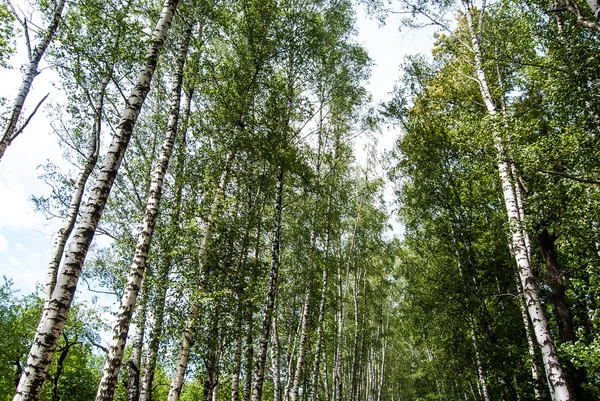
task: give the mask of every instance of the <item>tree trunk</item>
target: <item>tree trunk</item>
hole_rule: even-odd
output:
[[[280,263],[281,220],[282,216],[282,201],[284,178],[283,166],[279,166],[277,175],[274,223],[272,237],[272,243],[271,266],[267,294],[261,333],[257,355],[256,367],[253,382],[251,401],[261,401],[266,357],[275,301],[278,287],[278,278]]]
[[[240,401],[239,384],[240,378],[240,374],[242,359],[242,314],[240,311],[238,314],[236,329],[235,351],[234,356],[234,363],[232,371],[231,388],[231,401]],[[241,304],[237,307],[241,308]]]
[[[7,148],[26,126],[24,125],[17,130],[17,124],[27,97],[35,77],[39,74],[38,69],[39,64],[45,52],[52,41],[58,29],[62,14],[66,1],[64,0],[59,0],[55,6],[52,19],[39,43],[33,50],[32,54],[29,54],[29,62],[27,66],[24,70],[24,77],[10,112],[8,119],[8,123],[4,129],[0,141],[0,159],[2,158]],[[37,107],[46,99],[44,98]],[[29,35],[27,31],[25,35]]]
[[[278,319],[277,316],[277,312],[275,312],[273,318],[273,324],[271,336],[272,353],[271,357],[272,363],[273,387],[273,401],[282,401],[281,394],[280,367],[280,348],[278,330],[277,323]]]
[[[113,183],[132,134],[134,126],[146,96],[150,89],[150,84],[158,61],[158,57],[165,41],[178,0],[167,0],[154,32],[145,57],[144,67],[128,100],[93,189],[83,212],[81,221],[77,227],[70,244],[51,299],[41,318],[14,401],[37,400],[60,336],[67,318],[84,261],[102,214]]]
[[[519,281],[519,277],[517,275],[516,285],[517,283],[517,289],[519,296],[519,304],[521,309],[521,313],[526,335],[532,375],[532,379],[534,384],[534,392],[536,400],[542,400],[542,395],[540,391],[541,382],[536,361],[536,354],[534,340],[531,332],[532,328],[530,323],[524,296],[521,285]]]
[[[140,302],[140,307],[137,313],[136,329],[131,346],[131,355],[129,360],[127,363],[127,371],[128,375],[127,384],[127,401],[137,401],[140,393],[140,377],[142,356],[146,322],[148,297],[149,289],[147,285],[143,285],[141,290],[142,294]]]
[[[61,351],[59,358],[57,362],[56,372],[52,378],[52,390],[51,388],[52,401],[60,401],[60,395],[58,389],[58,385],[64,369],[64,363],[69,352],[71,347],[78,343],[76,341],[70,344],[66,336],[64,336],[65,341],[65,345]]]
[[[152,387],[164,321],[166,296],[168,288],[170,268],[172,261],[170,254],[168,252],[160,266],[158,274],[157,293],[154,302],[155,306],[154,317],[154,325],[151,331],[149,344],[142,377],[139,401],[151,401]],[[184,104],[181,116],[181,142],[177,157],[177,162],[174,193],[175,192],[174,210],[171,216],[170,223],[171,227],[176,227],[179,223],[183,186],[182,182],[184,173],[187,138],[187,127],[189,119],[193,89],[190,89],[188,94],[184,89]]]
[[[334,401],[342,401],[342,391],[343,387],[342,378],[342,358],[343,336],[344,313],[343,302],[342,271],[341,266],[342,265],[338,264],[337,279],[337,295],[339,304],[337,314],[337,329],[336,346],[334,362],[334,375],[333,379],[334,391]]]
[[[253,314],[250,310],[248,313],[247,328],[246,346],[245,359],[245,364],[244,368],[245,374],[243,401],[251,401],[252,383],[252,371],[254,355],[253,340]]]
[[[472,318],[469,318],[469,326],[471,337],[473,344],[475,355],[475,362],[476,364],[479,387],[482,393],[484,401],[490,401],[489,391],[487,385],[485,377],[485,372],[482,364],[474,328],[474,324]]]
[[[323,335],[324,327],[323,327],[325,311],[328,275],[326,267],[323,271],[320,306],[319,307],[319,312],[317,334],[313,369],[311,377],[311,385],[310,389],[311,391],[310,400],[312,401],[316,400],[318,383],[321,353],[321,346],[323,339]]]
[[[206,223],[199,253],[199,261],[200,277],[197,292],[198,296],[205,291],[210,268],[208,258],[208,252],[212,236],[215,220],[218,215],[222,199],[224,195],[230,170],[234,157],[234,151],[229,151],[225,160],[225,164],[211,207],[211,211]],[[168,401],[178,401],[183,387],[185,374],[188,362],[190,349],[192,343],[194,327],[202,306],[200,301],[194,300],[185,329],[183,333],[179,351],[175,366],[175,370],[172,378],[168,397]]]
[[[350,381],[350,401],[356,401],[357,385],[357,368],[358,362],[359,318],[359,309],[358,302],[359,288],[358,288],[360,279],[359,278],[361,274],[359,270],[355,274],[354,286],[353,290],[354,320],[354,329],[352,351],[352,357]]]
[[[128,278],[112,333],[112,338],[102,377],[96,397],[96,401],[111,401],[113,398],[127,338],[131,317],[135,308],[136,300],[145,271],[146,265],[160,204],[164,179],[169,163],[177,132],[179,117],[183,75],[193,24],[189,24],[182,43],[176,62],[176,68],[171,96],[171,102],[166,132],[156,167],[153,174],[142,224]]]
[[[45,304],[44,309],[47,308],[56,284],[58,270],[64,251],[67,241],[71,234],[76,222],[87,181],[93,170],[97,162],[99,154],[104,98],[106,90],[112,76],[112,67],[110,72],[101,80],[97,97],[93,105],[95,115],[95,121],[93,125],[92,140],[90,146],[90,152],[83,165],[77,179],[63,227],[59,230],[50,259],[47,275],[47,281],[45,287]]]
[[[573,324],[571,313],[565,298],[565,291],[560,268],[559,268],[555,244],[557,237],[549,233],[545,227],[538,232],[537,239],[538,245],[547,269],[548,279],[548,284],[551,289],[551,297],[554,307],[554,312],[560,336],[562,342],[574,342],[577,340]],[[587,373],[584,367],[575,367],[570,361],[566,361],[565,368],[569,374],[573,393],[577,399],[590,399],[594,396],[588,393],[584,387],[587,381]]]
[[[500,134],[497,130],[492,129],[493,137],[498,156],[498,167],[512,240],[512,247],[517,264],[527,303],[528,311],[532,321],[538,343],[541,348],[545,368],[551,389],[551,397],[553,401],[567,401],[572,399],[567,384],[564,374],[553,343],[548,323],[539,298],[538,288],[529,261],[526,244],[523,236],[522,223],[519,212],[509,164],[505,159],[506,153]],[[472,10],[469,0],[462,0],[470,32],[476,70],[482,96],[489,115],[493,118],[498,114],[487,82],[486,74],[483,69],[483,60],[478,37],[473,22]]]
[[[561,273],[558,263],[555,246],[556,236],[550,235],[545,227],[538,232],[537,237],[538,245],[547,269],[548,279],[548,284],[551,289],[551,298],[553,302],[556,320],[559,330],[559,336],[563,342],[574,342],[576,338],[573,327],[571,314],[565,299],[565,291]]]
[[[298,401],[299,393],[299,387],[301,378],[302,368],[305,356],[308,336],[308,322],[310,303],[310,282],[307,280],[303,303],[303,312],[301,318],[301,329],[298,355],[291,392],[291,401]]]
[[[213,397],[218,385],[219,364],[222,350],[222,345],[223,339],[220,333],[219,326],[219,320],[218,307],[213,320],[210,338],[208,346],[208,353],[206,356],[206,371],[203,388],[203,401],[212,401]]]

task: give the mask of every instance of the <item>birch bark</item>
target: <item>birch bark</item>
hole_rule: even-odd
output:
[[[166,0],[161,15],[152,35],[145,57],[144,66],[128,99],[119,124],[99,173],[97,181],[92,191],[70,244],[51,299],[42,316],[28,356],[27,362],[13,401],[37,400],[44,380],[68,315],[84,261],[104,209],[108,197],[146,96],[150,89],[151,81],[177,5],[178,0]]]
[[[92,106],[95,112],[95,120],[93,125],[92,140],[90,146],[90,153],[86,159],[75,183],[75,189],[72,195],[67,215],[63,227],[59,230],[50,259],[47,274],[47,279],[45,287],[45,302],[44,309],[47,308],[56,284],[58,270],[64,251],[67,241],[71,234],[75,225],[81,204],[87,181],[93,170],[97,162],[99,154],[103,107],[106,89],[112,76],[112,67],[111,70],[102,80],[100,84],[96,100]]]
[[[567,401],[572,399],[569,389],[553,343],[548,323],[540,301],[536,281],[529,263],[529,258],[522,228],[522,224],[512,180],[509,162],[505,160],[506,152],[499,131],[492,129],[494,143],[498,154],[498,168],[509,225],[512,247],[517,264],[526,299],[528,311],[535,330],[536,338],[541,350],[545,368],[551,390],[551,397],[553,401]],[[498,115],[483,66],[483,59],[478,36],[473,21],[473,11],[470,0],[462,0],[472,44],[476,71],[481,93],[489,115],[492,119]]]
[[[224,195],[230,170],[234,157],[234,151],[229,151],[226,156],[224,168],[220,178],[218,186],[205,227],[199,253],[200,275],[198,293],[202,293],[205,290],[209,272],[208,259],[208,252],[212,236],[215,221],[218,215],[222,199]],[[175,365],[175,370],[171,381],[168,398],[168,401],[178,401],[182,390],[189,357],[190,350],[193,338],[193,332],[196,320],[200,312],[201,302],[195,300],[191,310],[187,324],[182,336],[179,353]]]
[[[24,77],[10,112],[7,124],[3,131],[0,141],[0,159],[2,158],[7,148],[26,126],[17,129],[18,121],[22,111],[24,104],[32,85],[34,78],[39,74],[38,69],[39,64],[45,52],[52,41],[58,29],[64,7],[67,0],[59,0],[55,6],[52,19],[44,35],[29,57],[29,62],[25,70]]]
[[[154,325],[150,334],[150,341],[148,347],[148,353],[145,360],[143,373],[141,381],[140,397],[140,401],[151,401],[152,387],[162,332],[163,328],[165,311],[165,303],[169,279],[170,267],[172,260],[168,254],[159,271],[159,279],[155,303],[156,307],[154,315]],[[182,181],[185,159],[185,151],[187,131],[192,95],[192,89],[188,94],[184,91],[185,98],[182,113],[182,121],[181,128],[182,142],[179,148],[177,160],[177,174],[175,186],[175,209],[171,217],[171,226],[175,226],[179,224],[179,219],[181,208],[181,202],[183,186]]]
[[[270,274],[267,289],[267,295],[260,339],[258,348],[255,372],[253,382],[251,401],[259,401],[261,400],[264,377],[265,364],[269,337],[276,295],[277,295],[280,260],[281,225],[282,211],[282,200],[284,180],[284,174],[283,167],[279,165],[277,175],[276,188],[275,211],[275,221],[273,226],[272,239],[271,264]]]
[[[540,391],[540,378],[536,361],[536,355],[534,339],[531,333],[532,329],[528,314],[522,287],[519,281],[519,277],[517,275],[517,289],[519,296],[519,305],[521,310],[521,314],[526,334],[532,377],[534,388],[535,400],[542,400],[542,395]]]
[[[150,247],[159,210],[164,179],[172,153],[178,126],[184,68],[191,36],[193,24],[189,24],[177,57],[167,127],[165,136],[151,182],[140,234],[139,235],[125,290],[122,297],[120,307],[112,332],[112,338],[102,377],[96,397],[96,401],[109,401],[113,399],[130,323],[145,270]]]
[[[323,327],[325,311],[328,274],[327,270],[324,268],[323,273],[320,304],[319,309],[319,313],[317,335],[315,347],[315,353],[313,369],[311,377],[311,387],[310,400],[312,401],[316,400],[321,354],[321,343],[322,343],[324,327]]]
[[[278,331],[277,322],[278,320],[276,311],[273,318],[273,324],[271,336],[272,355],[271,356],[272,367],[273,383],[273,401],[282,401],[281,394],[280,367],[280,348]]]
[[[247,331],[246,342],[245,361],[244,365],[245,375],[243,398],[244,401],[251,401],[252,385],[252,369],[254,357],[253,336],[253,313],[249,310],[247,320]],[[258,252],[256,252],[257,259],[258,261]],[[256,249],[258,250],[258,245]]]
[[[310,304],[310,285],[307,280],[303,303],[303,311],[301,319],[301,330],[298,355],[291,392],[291,401],[298,401],[299,395],[299,390],[302,368],[306,351],[306,347],[308,336],[308,320]],[[315,241],[310,242],[314,245]]]
[[[234,363],[232,371],[231,386],[231,401],[239,401],[240,399],[239,386],[241,365],[242,363],[242,317],[241,311],[238,315],[236,327],[235,354],[234,352]],[[241,308],[241,304],[239,307]]]

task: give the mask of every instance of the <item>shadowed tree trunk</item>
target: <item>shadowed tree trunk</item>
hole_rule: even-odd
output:
[[[280,262],[281,221],[282,213],[282,204],[284,177],[283,167],[279,165],[277,174],[276,187],[275,212],[272,239],[271,267],[267,289],[267,295],[257,355],[255,372],[253,381],[251,401],[261,401],[264,378],[266,357],[270,331],[272,322],[275,300],[277,293]]]

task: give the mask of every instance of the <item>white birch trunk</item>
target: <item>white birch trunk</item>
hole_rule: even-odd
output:
[[[318,382],[322,343],[324,326],[323,328],[325,310],[328,275],[326,268],[323,271],[320,306],[319,307],[319,313],[317,335],[315,347],[315,357],[311,379],[311,387],[310,400],[312,401],[316,400],[316,396],[318,392]]]
[[[160,338],[163,331],[165,308],[165,302],[168,285],[168,278],[170,270],[171,258],[167,257],[165,264],[161,269],[158,286],[156,301],[158,303],[154,321],[154,326],[150,335],[150,341],[142,375],[139,401],[151,401],[152,387],[160,343]],[[189,94],[184,90],[183,95],[185,99],[183,102],[184,106],[181,115],[181,128],[182,142],[179,149],[177,160],[177,172],[175,188],[175,209],[171,217],[171,226],[175,226],[179,224],[179,220],[181,207],[181,200],[183,187],[182,182],[182,176],[184,171],[187,128],[190,112],[192,95],[193,91],[191,89]]]
[[[333,377],[334,391],[334,401],[342,401],[342,396],[343,385],[342,378],[343,373],[342,370],[342,357],[343,335],[344,314],[343,301],[342,272],[341,266],[338,264],[337,279],[337,295],[339,304],[337,314],[337,330]]]
[[[498,168],[510,230],[512,247],[517,264],[526,300],[528,311],[532,321],[537,341],[541,349],[544,365],[551,390],[551,397],[553,401],[568,401],[572,399],[552,339],[548,323],[540,301],[536,281],[529,263],[529,258],[523,233],[521,220],[514,188],[512,183],[509,162],[505,160],[506,152],[499,132],[495,127],[492,131],[495,146],[498,153]],[[469,0],[462,0],[473,46],[474,58],[481,93],[489,115],[493,118],[498,114],[488,85],[486,75],[483,69],[483,60],[478,38],[473,23],[472,9]]]
[[[521,314],[526,334],[530,363],[532,378],[534,385],[535,400],[540,400],[543,399],[539,390],[540,380],[538,369],[536,362],[536,354],[534,340],[531,333],[531,326],[527,312],[524,296],[521,285],[519,281],[519,277],[517,277],[517,289],[519,296],[519,305],[521,310]]]
[[[473,323],[472,319],[469,319],[469,326],[471,337],[473,344],[475,355],[475,359],[476,365],[479,384],[483,397],[484,401],[490,401],[489,392],[485,378],[485,372],[482,365],[480,355]]]
[[[112,401],[122,360],[132,315],[134,311],[142,280],[145,274],[147,259],[159,210],[164,179],[171,157],[177,131],[180,110],[181,92],[184,68],[192,29],[191,23],[186,33],[177,58],[171,97],[171,102],[165,137],[160,152],[150,185],[149,192],[142,224],[142,229],[138,237],[134,256],[116,320],[112,332],[112,338],[107,358],[104,366],[103,373],[96,397],[96,401]]]
[[[0,159],[2,158],[7,148],[25,127],[17,128],[18,121],[22,111],[24,104],[32,85],[34,78],[39,74],[38,69],[39,64],[45,52],[52,41],[58,29],[64,7],[67,0],[59,0],[55,6],[52,19],[49,25],[39,43],[33,50],[32,54],[29,55],[29,62],[25,70],[23,80],[11,109],[7,124],[3,131],[0,141]]]
[[[42,316],[28,356],[27,362],[13,401],[34,401],[38,399],[40,391],[68,315],[84,261],[102,214],[113,183],[132,134],[136,122],[146,96],[150,89],[150,84],[158,61],[158,57],[165,41],[178,0],[167,0],[155,29],[145,57],[145,63],[129,98],[99,174],[82,215],[81,221],[77,227],[70,244],[51,299]]]
[[[242,361],[242,341],[241,332],[241,316],[240,316],[236,334],[235,351],[234,363],[232,372],[231,387],[231,401],[240,401],[239,383],[240,381],[240,373]]]
[[[273,383],[273,401],[281,401],[281,387],[280,374],[281,376],[280,367],[280,348],[278,331],[277,324],[277,313],[275,312],[273,319],[273,324],[271,336],[272,351],[271,356],[272,367]]]
[[[198,290],[200,294],[204,291],[209,269],[207,257],[212,235],[215,220],[217,217],[222,199],[224,195],[230,170],[234,157],[234,151],[229,151],[225,160],[225,165],[219,181],[218,187],[211,207],[211,211],[206,223],[199,253],[200,282]],[[193,338],[193,333],[196,320],[200,312],[201,304],[197,299],[193,304],[191,309],[186,327],[182,335],[178,356],[175,364],[175,368],[169,390],[168,401],[178,401],[183,387],[185,374],[189,358],[189,353]]]
[[[252,369],[254,356],[253,339],[253,313],[250,311],[248,314],[246,345],[245,358],[245,375],[243,397],[243,401],[251,401],[252,383]],[[258,260],[258,245],[257,247],[256,256],[256,260]],[[258,235],[260,237],[260,229]]]
[[[273,312],[278,286],[278,279],[280,263],[281,220],[282,214],[282,203],[284,179],[284,173],[283,168],[279,165],[276,184],[275,214],[275,221],[273,226],[272,239],[271,266],[269,280],[267,288],[267,295],[260,339],[257,354],[256,367],[253,382],[251,401],[260,401],[261,399],[267,350]]]
[[[299,395],[299,388],[301,377],[302,368],[306,351],[306,347],[308,336],[308,319],[310,304],[310,285],[307,281],[303,304],[303,311],[301,319],[301,329],[299,346],[298,355],[291,392],[291,401],[298,401]]]
[[[47,279],[45,287],[45,302],[44,309],[47,308],[56,284],[58,270],[64,251],[67,241],[71,234],[75,225],[81,204],[87,181],[93,170],[97,162],[99,154],[103,107],[105,92],[112,76],[112,69],[101,81],[96,101],[92,106],[95,113],[95,121],[93,125],[92,139],[90,149],[90,153],[86,159],[75,183],[75,189],[72,195],[67,215],[63,226],[59,231],[54,246],[50,260],[47,273]]]

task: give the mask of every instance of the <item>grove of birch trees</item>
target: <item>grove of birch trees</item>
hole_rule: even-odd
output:
[[[593,0],[427,0],[162,0],[0,0],[0,70],[19,69],[22,79],[18,91],[0,97],[0,174],[7,174],[2,162],[13,150],[13,142],[36,142],[35,121],[46,121],[62,152],[59,163],[39,159],[40,180],[51,190],[31,196],[31,207],[59,224],[35,293],[23,294],[7,276],[0,286],[0,400],[253,401],[600,400],[600,2]],[[388,101],[375,103],[367,89],[373,60],[356,36],[362,14],[382,23],[400,23],[402,33],[435,28],[434,48],[404,58]],[[28,92],[52,69],[54,92],[38,98]],[[390,148],[377,147],[377,136],[388,136]]]

